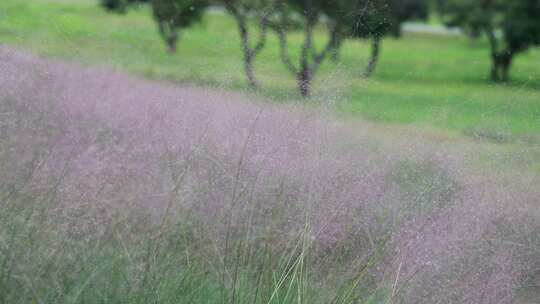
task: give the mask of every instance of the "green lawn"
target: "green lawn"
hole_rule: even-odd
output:
[[[506,85],[493,85],[488,82],[489,58],[486,43],[481,41],[473,44],[465,38],[414,34],[409,34],[400,40],[388,39],[384,41],[382,59],[372,80],[364,80],[358,76],[366,63],[369,49],[365,42],[347,42],[337,65],[326,61],[317,77],[315,85],[316,96],[323,101],[336,101],[336,107],[340,113],[390,123],[435,127],[442,130],[456,131],[499,142],[515,141],[540,142],[540,50],[533,50],[519,57],[512,70],[513,82]],[[97,6],[97,2],[85,1],[36,0],[32,1],[2,0],[0,4],[0,42],[25,48],[46,56],[67,59],[92,64],[111,66],[148,77],[200,84],[222,86],[235,89],[245,89],[239,41],[234,22],[229,18],[218,13],[207,15],[202,24],[183,32],[178,53],[173,56],[166,54],[147,9],[132,11],[126,16],[108,14]],[[267,47],[257,60],[257,74],[264,87],[261,93],[276,100],[298,99],[294,79],[280,63],[276,38],[272,35]],[[293,35],[292,50],[296,50],[300,40],[300,35]],[[320,36],[318,44],[322,45],[326,37]]]

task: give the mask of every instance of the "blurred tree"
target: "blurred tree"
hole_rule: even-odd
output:
[[[341,0],[346,2],[344,6],[340,8],[341,12],[335,9],[331,12],[336,15],[335,20],[343,24],[341,26],[342,32],[338,40],[339,44],[333,53],[338,54],[341,41],[348,38],[365,39],[369,39],[372,41],[371,46],[371,55],[368,64],[363,73],[364,77],[369,77],[374,71],[379,58],[381,41],[384,36],[391,33],[397,36],[401,33],[398,20],[397,10],[394,10],[393,1],[383,0]]]
[[[473,2],[468,3],[466,7],[461,5],[465,3],[460,4],[461,8],[457,7],[454,3],[449,2],[445,0],[435,0],[435,9],[439,15],[442,15],[445,23],[449,27],[459,27],[464,34],[471,39],[472,43],[477,40],[482,36],[482,21],[481,15],[482,13],[479,6],[475,6]],[[470,11],[465,11],[465,8],[472,10]],[[450,13],[453,16],[449,16]]]
[[[102,6],[111,11],[124,13],[127,7],[134,4],[138,4],[147,2],[151,3],[154,18],[158,26],[159,32],[167,46],[167,50],[171,53],[175,53],[177,48],[177,43],[180,29],[189,27],[194,23],[200,20],[204,11],[207,7],[209,3],[205,0],[102,0]]]
[[[492,81],[509,81],[509,71],[515,55],[526,51],[531,47],[540,44],[540,1],[535,0],[438,0],[439,10],[444,18],[444,22],[449,26],[458,26],[467,31],[483,32],[487,37],[490,43],[492,64],[491,77]]]
[[[200,21],[202,15],[209,3],[205,0],[151,0],[154,18],[158,26],[160,34],[167,45],[169,53],[175,53],[180,28],[186,28],[190,26],[194,23]]]
[[[327,11],[333,15],[334,22],[342,22],[342,32],[337,40],[337,44],[334,48],[333,53],[337,60],[342,41],[347,38],[368,39],[372,40],[371,47],[371,55],[368,64],[363,73],[363,76],[367,77],[371,76],[376,67],[380,53],[381,45],[381,41],[384,36],[391,35],[395,37],[400,37],[402,24],[407,21],[415,19],[423,20],[427,19],[429,11],[429,2],[426,0],[341,0],[342,5],[336,6],[332,3]]]
[[[338,5],[341,0],[283,0],[278,3],[279,20],[273,28],[277,33],[279,38],[281,59],[289,71],[296,76],[300,93],[305,97],[309,97],[311,90],[311,83],[316,72],[324,60],[332,51],[336,47],[341,31],[342,23],[334,19],[334,15],[327,12],[332,7],[331,3]],[[296,24],[300,24],[304,40],[301,47],[298,66],[294,64],[289,53],[288,48],[287,33],[294,28]],[[314,30],[319,23],[323,15],[327,16],[328,22],[331,26],[328,31],[329,38],[326,44],[322,50],[318,51],[315,46],[314,39]],[[297,22],[295,19],[301,19]]]
[[[226,10],[236,21],[241,40],[244,62],[244,67],[247,80],[249,85],[253,88],[257,88],[258,84],[254,72],[253,63],[256,57],[262,50],[266,44],[267,36],[267,31],[269,27],[270,19],[275,12],[277,0],[220,0]],[[254,21],[258,27],[259,35],[255,44],[251,43],[252,38],[249,27],[249,21]]]
[[[150,2],[152,0],[100,0],[101,6],[105,8],[106,10],[122,14],[125,13],[128,7],[134,5],[138,5],[138,4]]]
[[[102,6],[108,10],[120,13],[124,13],[126,9],[130,4],[143,2],[147,2],[149,1],[139,0],[100,0]]]

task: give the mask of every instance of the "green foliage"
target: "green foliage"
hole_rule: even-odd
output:
[[[177,28],[189,27],[192,23],[201,19],[202,14],[208,3],[203,0],[152,0],[153,13],[157,22],[166,22]]]
[[[478,2],[473,1],[447,0],[438,0],[437,5],[438,12],[443,16],[443,21],[447,26],[454,27],[461,27],[462,30],[469,35],[474,37],[479,35],[482,31],[484,26],[486,26],[489,21],[489,15],[485,13],[481,6],[478,5]]]
[[[119,13],[125,13],[127,7],[133,4],[147,2],[150,0],[100,0],[101,5],[107,10]]]
[[[207,0],[101,0],[102,6],[108,10],[121,13],[125,12],[128,6],[151,2],[153,14],[155,20],[158,26],[159,32],[164,41],[168,47],[168,51],[172,53],[176,52],[176,46],[180,29],[188,27],[200,20],[204,11],[209,4]]]
[[[506,7],[501,9],[507,11],[502,22],[502,27],[505,37],[510,49],[521,51],[525,50],[531,46],[540,44],[540,2],[533,0],[523,0],[519,1],[505,1]]]
[[[429,11],[427,0],[340,0],[338,1],[324,1],[326,15],[330,17],[331,25],[337,28],[338,32],[338,38],[333,48],[333,53],[334,61],[337,61],[340,50],[342,44],[342,40],[349,38],[372,39],[372,54],[363,76],[368,77],[374,72],[379,57],[381,40],[383,36],[391,35],[397,37],[401,36],[401,27],[403,22],[414,19],[426,19]]]
[[[417,19],[423,20],[427,19],[429,9],[427,0],[339,0],[337,1],[321,1],[326,15],[335,22],[339,22],[341,27],[345,30],[345,37],[367,38],[375,36],[381,37],[390,34],[397,36],[401,35],[401,24],[406,21]]]
[[[249,12],[255,15],[264,15],[267,11],[273,4],[277,0],[214,0],[218,6],[219,4],[232,5],[239,10],[243,12]]]
[[[501,31],[508,49],[514,51],[522,51],[532,46],[540,43],[540,2],[533,0],[517,0],[511,1],[497,0],[493,1],[467,0],[441,0],[439,3],[439,9],[444,18],[444,22],[450,26],[461,26],[467,30],[480,31]]]
[[[173,53],[176,51],[176,47],[179,29],[188,27],[201,19],[202,15],[208,4],[206,0],[151,0],[154,18],[157,24],[161,35],[168,47],[169,52]]]

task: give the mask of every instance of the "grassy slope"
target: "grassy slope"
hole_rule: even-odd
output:
[[[540,51],[534,50],[518,58],[513,69],[514,84],[495,86],[489,84],[486,78],[490,61],[483,41],[473,46],[463,38],[422,35],[407,35],[404,40],[385,40],[381,62],[373,80],[367,81],[358,77],[367,59],[368,50],[367,43],[347,42],[337,67],[327,62],[317,76],[316,95],[332,100],[340,100],[339,107],[343,112],[389,123],[424,125],[478,135],[498,141],[525,139],[537,142],[540,129]],[[44,55],[112,66],[151,77],[223,86],[238,89],[245,88],[239,45],[234,23],[227,17],[214,14],[206,18],[203,24],[184,32],[177,56],[170,56],[166,54],[148,12],[144,10],[134,11],[123,17],[105,13],[92,1],[73,2],[44,0],[26,2],[15,0],[3,0],[0,4],[0,42],[24,47]],[[276,40],[272,35],[269,45],[257,61],[257,72],[264,86],[264,94],[278,99],[294,97],[295,81],[278,60],[278,48]],[[300,36],[294,36],[292,50],[300,43]],[[324,43],[324,36],[319,36],[319,44]]]

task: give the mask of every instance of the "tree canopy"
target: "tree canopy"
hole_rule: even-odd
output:
[[[180,29],[187,27],[200,20],[203,13],[209,5],[220,5],[236,21],[241,43],[245,73],[249,85],[254,88],[258,86],[254,70],[254,61],[266,44],[268,29],[273,29],[278,35],[280,46],[280,56],[287,69],[295,75],[300,93],[304,96],[310,95],[310,85],[319,67],[329,55],[337,54],[344,40],[349,39],[371,39],[371,56],[363,75],[368,76],[372,74],[378,61],[382,38],[386,36],[400,37],[402,24],[407,21],[417,19],[426,19],[430,11],[431,4],[435,1],[444,22],[449,26],[458,26],[470,33],[484,33],[490,42],[492,65],[491,78],[496,81],[509,79],[509,70],[515,56],[540,43],[540,1],[536,0],[326,0],[101,0],[102,5],[109,10],[124,12],[128,6],[144,3],[150,3],[160,33],[170,52],[175,52]],[[288,43],[288,34],[293,31],[301,32],[303,40],[298,54],[292,55]],[[315,31],[325,30],[327,37],[322,46],[316,40]]]
[[[204,11],[208,5],[207,0],[151,0],[154,18],[157,24],[161,35],[168,47],[169,52],[175,52],[179,33],[179,29],[188,27],[200,20]]]
[[[147,2],[150,2],[150,0],[100,0],[101,5],[107,10],[119,13],[124,13],[125,11],[130,5],[135,4]]]
[[[204,11],[209,4],[208,0],[101,0],[102,6],[111,11],[122,13],[130,6],[145,3],[151,3],[153,15],[158,27],[160,34],[167,46],[168,51],[172,53],[176,52],[176,47],[180,29],[188,27],[200,20]]]

